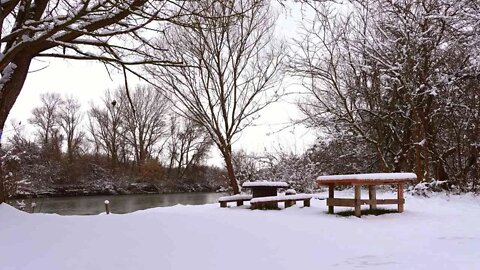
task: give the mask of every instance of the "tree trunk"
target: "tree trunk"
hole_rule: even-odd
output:
[[[425,181],[429,182],[431,180],[430,177],[430,165],[429,158],[430,160],[429,153],[429,144],[427,139],[426,141],[423,147],[424,147],[424,167],[424,171],[425,175],[424,177]]]
[[[232,188],[234,194],[239,194],[240,190],[239,185],[236,178],[233,166],[231,150],[231,147],[226,146],[228,147],[224,147],[225,151],[222,151],[222,152],[226,166],[227,171],[229,180],[230,187]]]
[[[71,165],[73,162],[73,139],[69,136],[67,139],[67,149],[68,161]]]
[[[0,165],[0,168],[0,200],[0,204],[3,204],[1,203],[6,202],[7,196],[6,187],[5,189],[4,182],[3,172],[2,170]]]
[[[419,119],[418,112],[414,112],[414,123],[413,127],[414,131],[414,137],[415,157],[415,170],[417,177],[417,181],[421,183],[424,179],[422,156],[422,147],[420,143],[421,138],[422,140],[421,129],[421,124]]]
[[[3,131],[9,113],[22,89],[27,76],[32,57],[28,55],[24,55],[20,54],[11,62],[17,66],[13,70],[10,78],[0,89],[0,131]]]

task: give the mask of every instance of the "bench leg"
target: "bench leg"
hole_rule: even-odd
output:
[[[227,207],[227,202],[220,202],[220,207],[223,208]]]
[[[334,198],[334,191],[335,185],[332,184],[328,186],[329,192],[329,198],[332,199]],[[329,214],[333,214],[334,212],[334,206],[328,206],[328,212]]]
[[[269,209],[272,207],[269,207],[269,203],[262,202],[259,202],[251,204],[251,209],[258,209],[262,210]]]
[[[397,200],[398,198],[398,212],[401,213],[404,211],[404,190],[403,183],[398,183]]]
[[[371,201],[370,206],[370,210],[374,210],[377,209],[376,194],[376,186],[374,185],[370,185],[368,186],[369,192],[369,200]]]
[[[287,208],[293,206],[294,202],[293,204],[293,201],[287,201],[289,200],[285,201],[284,206],[285,204],[285,208]]]
[[[236,202],[237,206],[243,206],[244,202],[243,204],[243,201],[238,201]]]
[[[361,186],[359,185],[354,185],[355,194],[354,198],[355,202],[354,206],[355,208],[355,216],[360,217],[361,217]]]
[[[304,203],[304,207],[310,207],[310,199],[305,199],[303,203]]]

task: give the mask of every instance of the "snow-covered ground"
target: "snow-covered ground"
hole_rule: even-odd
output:
[[[388,214],[379,216],[347,217],[326,214],[325,201],[313,200],[311,208],[303,208],[298,205],[281,211],[249,210],[244,207],[220,208],[218,204],[199,206],[178,206],[152,209],[123,215],[74,216],[61,216],[50,214],[29,214],[21,212],[5,204],[0,205],[0,270],[54,269],[100,269],[104,270],[133,269],[203,269],[207,270],[290,269],[480,269],[480,198],[471,195],[453,196],[437,195],[432,198],[406,197],[405,213],[401,214]],[[394,194],[379,194],[379,197],[390,197]]]

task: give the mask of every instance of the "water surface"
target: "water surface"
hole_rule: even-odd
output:
[[[150,208],[158,207],[171,206],[179,204],[188,205],[199,205],[212,203],[216,203],[219,197],[224,196],[226,193],[216,193],[210,192],[200,193],[196,193],[151,194],[117,195],[95,196],[84,196],[64,197],[25,199],[24,202],[26,206],[25,211],[29,212],[33,211],[31,205],[34,201],[36,205],[34,209],[36,213],[54,213],[62,215],[94,215],[105,212],[104,200],[109,200],[109,206],[112,213],[122,214]],[[11,203],[16,206],[16,201]]]

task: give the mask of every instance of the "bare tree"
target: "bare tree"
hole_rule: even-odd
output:
[[[80,125],[82,121],[83,115],[81,111],[81,107],[80,102],[75,97],[69,97],[64,100],[59,109],[58,119],[58,123],[64,133],[67,144],[67,153],[68,161],[72,162],[74,158],[74,154],[78,152],[81,144],[82,138],[84,134],[80,129]]]
[[[117,92],[121,97],[123,107],[120,108],[123,120],[123,130],[122,135],[133,150],[136,162],[139,169],[143,165],[148,158],[152,158],[152,154],[163,136],[167,134],[166,121],[167,111],[169,108],[169,101],[159,92],[152,87],[138,87],[132,96],[131,103],[129,103],[126,92],[122,89]]]
[[[29,145],[33,143],[27,136],[24,125],[22,125],[22,122],[15,119],[11,119],[10,121],[10,125],[12,132],[13,130],[13,135],[9,137],[8,142],[12,147],[25,148]]]
[[[276,41],[273,33],[275,21],[268,1],[249,0],[233,1],[213,1],[209,0],[189,3],[205,11],[198,16],[187,17],[185,23],[192,26],[188,28],[173,27],[166,32],[166,36],[160,46],[175,48],[162,54],[166,57],[184,62],[188,67],[159,68],[151,70],[151,74],[173,95],[176,107],[182,114],[205,128],[222,154],[228,173],[230,185],[234,193],[239,193],[239,187],[236,179],[232,162],[232,145],[235,139],[244,128],[250,125],[261,110],[278,98],[278,84],[282,77],[280,66],[284,56],[285,45]],[[242,16],[232,16],[241,12]]]
[[[199,165],[205,159],[212,144],[212,141],[209,135],[203,127],[190,120],[177,115],[173,115],[170,120],[170,128],[169,137],[167,143],[167,147],[169,162],[168,168],[171,175],[181,178],[193,167]]]
[[[89,112],[89,129],[94,141],[96,150],[103,150],[110,158],[112,170],[116,169],[119,159],[119,154],[124,142],[123,136],[121,134],[121,130],[123,123],[123,119],[121,110],[123,99],[119,96],[107,91],[102,103],[101,106],[92,106]]]
[[[62,98],[59,94],[55,93],[45,93],[40,96],[41,100],[41,106],[34,108],[32,112],[32,116],[29,120],[30,123],[37,128],[39,139],[43,147],[48,147],[53,141],[54,137],[58,135],[58,125],[59,109],[63,102]]]

